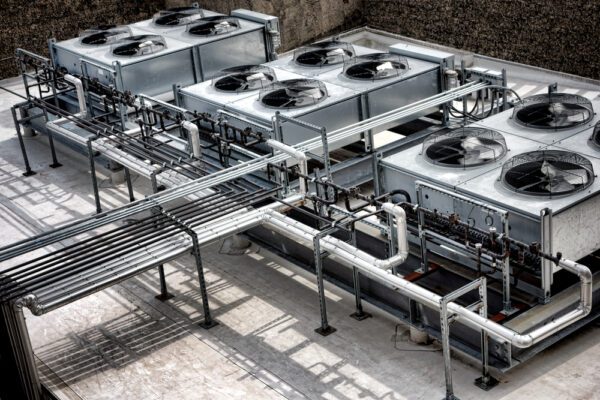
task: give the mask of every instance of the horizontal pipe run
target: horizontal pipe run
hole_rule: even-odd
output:
[[[7,275],[14,281],[4,286],[2,296],[5,301],[7,296],[13,297],[21,295],[23,291],[34,291],[48,286],[48,284],[57,283],[62,284],[72,276],[79,274],[84,274],[89,270],[97,267],[101,268],[115,259],[126,257],[130,251],[135,248],[161,242],[177,231],[177,227],[170,218],[166,218],[167,223],[156,221],[157,229],[150,229],[135,237],[127,237],[118,243],[112,242],[105,245],[101,252],[87,252],[79,256],[71,257],[67,256],[59,260],[60,264],[51,271],[42,271],[38,268],[29,269],[24,272],[36,274],[32,277],[20,278],[16,275]],[[241,208],[252,205],[257,200],[240,198],[237,207],[225,207],[222,203],[217,204],[217,208],[206,210],[200,210],[203,214],[185,219],[190,223],[203,223],[224,216]],[[263,200],[272,194],[268,192],[260,195]],[[176,214],[179,219],[186,216]],[[43,264],[42,269],[47,268],[47,264]],[[14,293],[15,289],[19,292]]]

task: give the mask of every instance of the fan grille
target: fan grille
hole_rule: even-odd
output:
[[[518,123],[527,127],[539,129],[564,129],[587,123],[592,119],[594,114],[592,104],[587,98],[578,95],[562,93],[551,93],[547,94],[536,95],[526,98],[514,108],[513,117]]]
[[[468,168],[494,162],[504,157],[507,151],[506,141],[500,133],[489,129],[470,127],[462,127],[449,132],[430,136],[424,141],[423,148],[423,154],[428,161],[436,165],[447,167]]]
[[[511,190],[522,194],[552,197],[570,194],[583,190],[590,186],[594,180],[594,173],[592,164],[588,159],[576,153],[556,150],[546,150],[542,151],[535,151],[521,154],[512,158],[502,166],[501,179],[505,186]]]
[[[214,36],[232,32],[241,28],[240,21],[236,18],[221,16],[216,16],[212,17],[206,17],[201,19],[197,22],[188,25],[187,32],[196,36]]]
[[[135,57],[157,53],[167,48],[164,38],[159,35],[135,35],[137,36],[132,36],[119,40],[112,48],[112,55],[119,56]]]
[[[373,53],[375,54],[362,55],[346,61],[344,64],[344,75],[350,79],[359,80],[367,80],[372,81],[402,76],[409,70],[408,60],[404,57],[389,53]]]
[[[216,90],[226,92],[236,93],[262,89],[277,80],[273,70],[268,67],[260,65],[243,65],[238,67],[228,68],[223,70],[213,79],[212,84]]]
[[[281,109],[286,109],[301,108],[314,105],[326,99],[328,94],[326,86],[321,81],[310,79],[294,79],[276,82],[270,85],[259,93],[259,101],[266,107]]]
[[[106,45],[127,37],[131,35],[131,31],[129,27],[125,26],[105,25],[83,31],[80,35],[80,40],[82,44],[94,46]]]
[[[160,12],[154,15],[153,20],[154,24],[167,27],[173,27],[185,25],[202,18],[204,14],[202,9],[195,7],[174,7]]]
[[[331,41],[327,41],[314,43],[308,46],[303,47],[294,51],[293,60],[299,65],[306,67],[312,67],[317,68],[340,64],[352,58],[355,54],[353,46],[348,43],[335,40]]]
[[[593,132],[591,139],[593,144],[599,149],[600,149],[600,120],[596,125]]]

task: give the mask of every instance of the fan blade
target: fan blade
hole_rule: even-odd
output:
[[[575,187],[575,186],[566,181],[562,180],[558,180],[555,184],[551,182],[545,186],[545,188],[548,192],[553,193],[568,192],[572,191]]]
[[[476,157],[470,161],[476,162],[489,159],[494,159],[497,155],[502,154],[504,149],[502,144],[494,141],[488,140],[489,143],[486,143],[479,138],[473,137],[468,137],[461,142],[462,148],[466,151],[466,155],[471,155]]]
[[[589,174],[587,170],[583,169],[576,169],[572,170],[562,170],[560,177],[570,184],[575,185],[585,185],[589,180]]]
[[[246,80],[250,82],[260,80],[265,80],[266,78],[265,74],[261,72],[257,72],[249,75],[246,78]]]
[[[462,165],[471,165],[479,163],[483,160],[480,155],[479,152],[469,152],[464,155],[464,156],[457,159],[457,162]]]
[[[587,183],[589,179],[589,172],[585,169],[579,169],[563,170],[554,166],[550,163],[548,161],[544,161],[541,169],[543,174],[547,176],[552,179],[560,179],[572,185],[583,185]]]
[[[544,175],[549,177],[552,179],[558,174],[560,173],[560,170],[555,167],[550,163],[546,160],[544,160],[541,167],[541,171]]]
[[[481,139],[476,137],[465,137],[461,142],[461,144],[462,148],[468,151],[473,150],[479,147],[485,146]]]

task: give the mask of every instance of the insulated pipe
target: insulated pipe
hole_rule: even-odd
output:
[[[80,111],[77,115],[83,118],[87,117],[87,109],[83,84],[81,80],[69,74],[64,75],[64,79],[75,86],[79,105]]]
[[[181,125],[185,129],[189,132],[190,138],[191,138],[192,152],[195,157],[200,158],[201,156],[201,146],[199,134],[199,129],[197,125],[189,121],[183,121]]]
[[[581,283],[580,304],[576,309],[539,328],[524,334],[514,331],[453,302],[447,304],[448,312],[456,315],[462,323],[475,329],[483,330],[496,338],[509,342],[516,347],[525,348],[533,345],[589,314],[592,302],[592,273],[587,267],[569,260],[561,259],[558,264],[566,270],[579,276]],[[439,309],[442,297],[399,276],[391,274],[382,268],[390,268],[400,261],[398,255],[386,260],[380,260],[342,241],[326,235],[321,240],[322,249],[330,253],[347,266],[358,268],[362,273],[430,308]],[[214,224],[207,224],[194,229],[198,235],[198,241],[202,246],[221,238],[238,233],[259,225],[265,225],[287,237],[312,245],[314,237],[320,232],[278,212],[274,204],[238,217],[222,220]],[[397,206],[387,202],[384,210],[395,216],[397,225],[406,226],[404,217],[398,210]],[[46,311],[54,308],[59,304],[64,304],[75,299],[68,297],[54,302],[46,307],[41,307]],[[405,232],[399,232],[399,254],[405,250]],[[25,305],[33,307],[35,311],[40,312],[39,306],[32,304]],[[301,201],[301,196],[290,199],[294,202]],[[110,282],[103,282],[102,286],[110,285]],[[82,291],[78,297],[84,297]]]
[[[293,147],[273,139],[268,139],[266,142],[269,146],[293,157],[297,160],[300,170],[301,175],[307,176],[308,174],[307,157],[305,153]],[[299,180],[300,190],[300,194],[306,194],[308,190],[306,180],[301,178]]]
[[[0,249],[0,261],[6,259],[60,240],[70,234],[93,229],[106,224],[129,216],[157,205],[170,201],[235,178],[257,171],[266,167],[268,163],[276,163],[285,161],[289,156],[285,154],[280,154],[272,157],[264,156],[230,167],[206,177],[202,177],[182,185],[128,204],[120,208],[102,213],[67,225],[49,232],[42,234],[30,239],[22,240]],[[458,97],[487,86],[486,82],[472,85],[468,84],[460,87],[455,90],[432,96],[416,103],[427,103],[427,108],[434,104],[439,104],[449,101],[446,97]],[[302,151],[312,151],[321,147],[321,137],[311,139],[293,146]],[[358,130],[362,131],[366,129],[364,121],[338,130],[339,134],[334,137],[327,136],[333,141],[343,139],[346,129],[359,125]],[[388,112],[383,115],[393,114],[400,111],[408,113],[415,110],[410,105]],[[177,107],[168,104],[170,108],[186,111]],[[371,118],[368,122],[375,123],[375,118]],[[144,96],[150,100],[155,101],[157,100]]]
[[[452,302],[447,305],[449,313],[457,315],[461,322],[475,329],[483,330],[495,337],[508,342],[519,348],[528,348],[589,314],[592,302],[592,273],[587,267],[569,260],[562,259],[559,263],[561,267],[579,276],[581,283],[580,305],[574,310],[562,316],[543,326],[524,334],[512,330],[480,315],[456,303]],[[424,288],[381,269],[377,265],[390,260],[379,260],[339,240],[329,237],[325,237],[321,239],[321,247],[330,253],[343,263],[349,266],[358,268],[362,273],[370,277],[424,305],[434,309],[439,309],[442,297]],[[312,239],[318,231],[281,214],[271,212],[264,222],[270,227],[285,236],[312,245]]]

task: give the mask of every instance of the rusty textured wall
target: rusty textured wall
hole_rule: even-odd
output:
[[[479,0],[475,1],[457,0],[365,0],[365,16],[370,26],[415,38],[463,49],[490,56],[593,78],[600,79],[600,0]]]
[[[243,8],[279,17],[282,30],[282,40],[283,50],[288,50],[321,37],[364,25],[364,21],[362,9],[363,0],[233,0],[200,0],[199,3],[202,8],[229,14],[232,9]],[[184,5],[186,1],[176,0],[166,0],[169,5]]]
[[[374,27],[412,37],[500,58],[599,79],[600,73],[600,0],[558,0],[549,2],[545,0],[479,0],[475,1],[457,0],[199,0],[201,7],[227,13],[234,8],[245,8],[279,16],[282,26],[283,51],[321,37],[367,24]],[[4,0],[0,9],[3,25],[0,29],[0,78],[14,75],[12,56],[15,47],[23,47],[40,52],[45,52],[47,38],[54,37],[62,39],[74,36],[80,30],[97,24],[110,22],[123,23],[136,21],[148,17],[160,8],[190,3],[182,0],[68,0],[64,1],[48,0],[29,1]]]
[[[16,71],[13,60],[14,50],[19,47],[47,55],[47,39],[54,37],[60,40],[77,36],[81,30],[94,26],[107,23],[113,23],[120,24],[134,22],[151,16],[155,11],[164,7],[165,0],[38,0],[34,1],[14,0],[1,0],[0,15],[2,22],[0,29],[0,79],[15,75]]]

